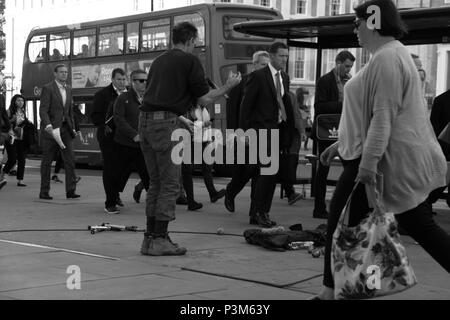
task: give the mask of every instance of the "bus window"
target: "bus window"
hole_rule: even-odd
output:
[[[269,38],[254,36],[238,32],[233,29],[233,25],[237,23],[247,22],[260,21],[264,21],[268,19],[255,18],[241,17],[237,17],[225,16],[223,19],[223,24],[224,38],[228,40],[253,40],[273,42],[275,40]]]
[[[68,56],[70,51],[70,34],[68,33],[60,33],[58,34],[50,34],[50,61],[57,61],[67,59]]]
[[[174,19],[174,23],[175,25],[181,22],[186,22],[184,21],[190,22],[194,24],[198,30],[198,38],[196,46],[205,46],[205,23],[203,18],[200,14],[196,13],[194,14],[190,14],[175,16]]]
[[[92,101],[87,102],[81,101],[79,102],[75,102],[73,108],[75,121],[80,125],[82,125],[91,124],[90,115],[92,113],[93,109],[93,105]]]
[[[119,55],[123,53],[124,28],[123,25],[115,25],[117,26],[102,27],[100,28],[99,41],[98,56]]]
[[[231,70],[234,73],[240,72],[242,76],[243,75],[248,74],[252,71],[253,64],[251,63],[240,63],[242,64],[237,64],[229,65],[222,67],[220,72],[221,78],[223,84],[226,83],[228,77]]]
[[[252,59],[254,53],[258,51],[268,51],[269,47],[269,46],[265,45],[243,44],[237,43],[239,44],[233,43],[225,43],[224,48],[224,50],[225,58],[230,59],[241,59],[245,60]]]
[[[167,19],[162,19],[143,22],[142,32],[142,36],[141,51],[144,52],[153,51],[164,50],[168,49],[170,41],[170,18],[165,18]]]
[[[31,62],[38,62],[47,61],[48,56],[47,52],[46,35],[37,35],[32,38],[29,44],[28,49],[28,55]]]
[[[138,49],[139,33],[139,22],[136,22],[132,23],[128,23],[127,26],[127,36],[126,49],[126,53],[137,53]]]
[[[96,40],[96,29],[89,29],[85,30],[80,30],[74,31],[73,54],[75,58],[80,58],[93,57],[95,56]]]

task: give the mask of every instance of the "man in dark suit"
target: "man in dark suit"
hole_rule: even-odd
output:
[[[105,211],[110,214],[118,214],[119,212],[117,205],[123,205],[119,195],[120,186],[117,186],[118,182],[115,178],[114,165],[115,153],[113,133],[105,123],[108,111],[112,111],[112,107],[118,95],[126,91],[126,74],[122,69],[118,68],[113,70],[112,75],[112,83],[108,86],[96,92],[94,96],[93,105],[93,111],[91,115],[92,122],[97,128],[97,138],[103,158],[103,172],[102,176],[104,188],[106,196]]]
[[[120,95],[116,100],[114,107],[114,120],[116,127],[114,138],[116,151],[115,171],[115,175],[125,174],[124,181],[128,180],[129,172],[123,172],[123,168],[134,165],[141,179],[143,187],[148,191],[149,185],[149,177],[143,154],[140,148],[140,137],[138,131],[140,108],[142,104],[143,96],[146,87],[147,75],[145,71],[141,70],[135,70],[130,74],[131,86],[130,90]]]
[[[43,87],[41,95],[40,113],[41,123],[41,139],[43,155],[41,166],[41,185],[39,197],[46,200],[50,200],[53,198],[49,195],[50,187],[51,164],[57,150],[60,149],[64,163],[66,179],[66,196],[69,200],[81,197],[75,193],[76,187],[76,181],[74,157],[72,142],[76,135],[73,111],[72,107],[73,103],[71,87],[67,85],[68,69],[65,65],[61,64],[56,66],[54,70],[55,80]],[[64,147],[63,147],[56,141],[60,137]]]
[[[279,134],[279,150],[288,150],[291,145],[292,136],[294,128],[294,119],[291,101],[288,93],[289,91],[290,81],[289,77],[283,70],[286,66],[289,55],[287,46],[283,43],[277,42],[270,47],[270,62],[268,66],[250,74],[245,86],[243,100],[241,105],[240,122],[240,127],[244,130],[252,129],[257,130],[263,129],[267,130],[267,145],[270,150],[266,150],[268,155],[270,154],[272,158],[279,155],[271,155],[271,135],[278,130]],[[255,196],[256,202],[256,216],[253,217],[260,226],[265,227],[271,227],[277,224],[270,220],[269,214],[277,181],[277,174],[264,174],[262,169],[267,166],[258,161],[258,166],[261,171],[256,184]],[[258,138],[258,150],[249,150],[252,152],[259,151],[262,142]]]
[[[450,90],[449,90],[435,98],[431,111],[430,119],[435,133],[437,138],[450,121]],[[431,193],[427,201],[431,205],[438,201],[441,196],[447,187],[443,187],[435,190]],[[444,142],[439,140],[442,149],[447,161],[450,161],[450,146]],[[447,197],[447,203],[450,207],[450,192]]]
[[[320,141],[316,135],[317,116],[324,114],[341,114],[343,101],[343,87],[350,77],[350,72],[356,59],[349,51],[344,50],[339,53],[336,58],[336,65],[334,69],[319,79],[316,88],[314,110],[314,122],[311,135],[314,142],[314,151],[319,157],[334,141]],[[325,166],[318,160],[318,166],[314,182],[314,190],[315,204],[313,214],[313,218],[326,219],[328,216],[325,200],[327,184],[327,179],[329,171],[329,166]]]
[[[254,167],[244,164],[235,164],[233,169],[232,178],[226,189],[225,202],[225,206],[229,212],[234,212],[235,209],[234,199],[242,190],[251,178],[251,202],[249,214],[251,218],[256,215],[255,208],[255,194],[257,177],[257,173],[254,169]],[[227,101],[227,128],[235,130],[239,128],[239,124],[240,108],[244,93],[245,84],[248,78],[249,74],[242,76],[242,81],[228,93],[229,97]],[[268,66],[270,59],[269,53],[265,51],[258,51],[253,56],[253,71],[259,70]],[[254,219],[250,223],[255,222]]]

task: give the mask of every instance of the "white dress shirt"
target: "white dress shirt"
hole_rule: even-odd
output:
[[[63,103],[63,107],[65,107],[67,98],[66,87],[66,85],[61,83],[57,81],[56,82],[56,83],[59,89],[60,93],[62,97]]]
[[[277,74],[280,73],[279,80],[280,78],[281,88],[281,98],[284,96],[285,92],[284,88],[283,79],[281,75],[281,70],[277,71],[272,65],[273,64],[269,63],[269,68],[271,72],[274,83],[275,89],[277,88]],[[282,117],[281,110],[279,110],[279,118],[278,123],[281,123],[282,121]]]
[[[281,70],[277,71],[272,65],[273,64],[269,63],[269,67],[273,78],[275,89],[277,85],[277,73],[280,72],[281,91],[281,97],[283,97],[285,93],[284,90],[284,86],[283,79],[281,75]]]

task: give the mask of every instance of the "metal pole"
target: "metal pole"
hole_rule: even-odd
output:
[[[11,96],[15,95],[14,94],[14,77],[15,79],[14,72],[14,57],[15,55],[14,50],[14,46],[15,38],[14,40],[15,32],[15,21],[13,16],[12,18],[12,55],[11,62],[12,60],[11,77]]]
[[[154,0],[151,0],[151,12],[155,11],[154,10]]]

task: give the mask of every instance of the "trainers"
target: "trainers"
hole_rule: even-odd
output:
[[[151,246],[152,242],[152,237],[150,236],[144,236],[143,243],[142,241],[141,249],[140,251],[142,255],[148,255],[148,251],[150,246]]]
[[[159,237],[152,240],[148,250],[147,253],[151,256],[175,256],[184,255],[187,251],[187,249],[183,247],[180,247],[172,242],[168,236],[164,237]]]
[[[211,202],[214,203],[216,202],[225,196],[226,192],[226,191],[227,190],[223,189],[219,191],[214,195],[210,197]]]
[[[118,214],[120,213],[119,209],[115,206],[109,206],[111,207],[107,207],[104,209],[106,213],[111,214]]]
[[[51,179],[53,181],[59,183],[63,183],[63,181],[59,179],[60,178],[56,175],[53,175]]]

